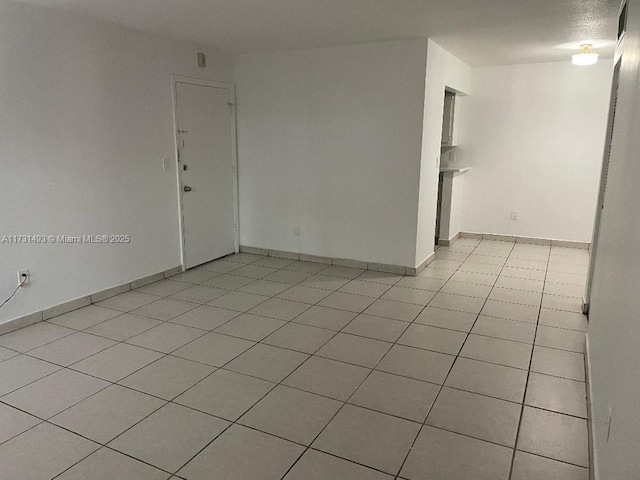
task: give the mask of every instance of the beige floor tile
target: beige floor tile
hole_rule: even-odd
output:
[[[404,322],[376,316],[361,314],[348,324],[341,332],[389,342],[395,342],[407,328],[408,324]]]
[[[377,298],[381,296],[391,288],[389,285],[356,279],[351,281],[340,288],[339,291],[341,292],[370,297]]]
[[[335,331],[310,326],[296,323],[290,322],[277,330],[263,340],[262,343],[310,354],[313,354],[335,335]]]
[[[525,262],[529,263],[532,261],[513,261],[509,260],[501,272],[501,277],[507,277],[540,282],[545,282],[546,273],[545,269],[546,263],[542,262],[534,262],[538,265],[524,267],[520,264]]]
[[[465,333],[446,329],[416,324],[411,324],[400,338],[397,343],[403,345],[415,347],[442,353],[457,355],[461,348],[467,336]]]
[[[440,389],[439,385],[381,372],[374,370],[350,399],[349,403],[392,415],[421,423],[424,421]]]
[[[531,323],[536,323],[538,318],[539,308],[534,306],[526,305],[522,305],[492,300],[487,300],[481,312],[482,315]]]
[[[169,321],[172,323],[209,331],[214,329],[234,318],[241,314],[240,312],[206,305],[202,305],[174,318]],[[235,294],[239,292],[232,292],[229,295]]]
[[[281,299],[310,304],[314,304],[328,296],[332,292],[325,290],[303,286],[301,285],[296,285],[281,293],[276,297]]]
[[[388,318],[401,321],[410,322],[414,320],[423,308],[423,306],[382,299],[378,299],[367,308],[364,312],[366,314]]]
[[[586,338],[583,332],[576,331],[539,325],[537,329],[535,343],[537,345],[571,351],[579,353],[583,353],[584,351]]]
[[[461,351],[460,356],[468,358],[507,366],[527,370],[530,362],[532,346],[527,344],[489,337],[470,334]]]
[[[74,330],[45,322],[41,322],[0,336],[0,346],[2,346],[20,352],[26,352],[70,335],[77,333]]]
[[[313,306],[294,319],[294,322],[298,323],[332,330],[336,331],[340,330],[356,317],[358,314],[354,312],[349,312],[341,310],[318,306]]]
[[[587,424],[586,420],[525,406],[523,412],[517,448],[526,452],[585,467],[589,467],[588,439]]]
[[[109,339],[81,332],[79,332],[55,341],[38,348],[30,351],[28,355],[63,366],[68,366],[72,364],[106,349],[117,343]]]
[[[427,325],[465,332],[469,332],[474,324],[478,315],[427,306],[418,316],[414,321],[414,323]]]
[[[239,291],[232,291],[208,303],[208,305],[215,307],[219,307],[222,309],[234,310],[240,312],[245,312],[271,298],[271,297],[264,295],[260,295]]]
[[[225,367],[226,369],[277,383],[284,379],[309,357],[309,355],[302,353],[262,344],[258,344],[253,347],[230,362]]]
[[[571,297],[555,295],[543,294],[542,307],[548,309],[559,310],[569,312],[578,313],[578,314],[582,313],[582,297]]]
[[[129,375],[118,383],[136,390],[168,400],[173,399],[215,371],[214,367],[171,356],[166,356]]]
[[[350,405],[345,405],[313,444],[313,448],[395,475],[398,471],[420,427],[420,424],[406,420]]]
[[[566,312],[558,310],[553,310],[542,308],[540,314],[539,323],[543,325],[580,331],[586,333],[588,324],[586,315],[580,313]]]
[[[134,345],[164,353],[169,353],[205,334],[205,331],[198,329],[168,322],[160,325],[127,340],[128,344]]]
[[[346,278],[342,278],[331,276],[325,275],[323,269],[322,273],[310,277],[301,283],[302,285],[310,287],[336,291],[337,290],[349,282],[350,279]]]
[[[217,328],[214,332],[223,334],[255,341],[260,341],[287,323],[284,321],[251,314],[242,314]]]
[[[203,285],[211,287],[230,290],[234,290],[246,285],[254,281],[254,279],[237,275],[232,275],[235,271],[230,274],[225,274],[214,278],[203,283]]]
[[[445,293],[438,293],[430,303],[428,306],[464,312],[466,313],[479,314],[485,302],[485,299]]]
[[[1,444],[39,424],[41,420],[35,417],[10,406],[0,403],[0,444]]]
[[[50,374],[60,369],[62,367],[24,355],[19,355],[0,363],[0,396],[18,389]]]
[[[124,312],[128,312],[153,302],[159,300],[161,297],[136,291],[129,291],[98,302],[96,305],[117,310]]]
[[[257,295],[270,297],[278,294],[290,288],[291,284],[284,283],[280,282],[270,281],[263,279],[258,279],[238,289],[238,292],[242,292]]]
[[[535,345],[531,365],[531,371],[534,372],[585,382],[584,356],[582,354],[543,347]]]
[[[391,347],[392,343],[342,333],[338,333],[317,352],[316,355],[323,357],[332,359],[365,367],[372,368],[378,363]]]
[[[168,280],[169,279],[156,282],[137,288],[134,292],[143,293],[164,297],[171,295],[187,289],[191,286],[179,281]]]
[[[445,386],[519,403],[523,401],[524,394],[527,381],[527,371],[459,357],[456,361],[446,381]]]
[[[297,261],[288,259],[275,257],[266,257],[253,263],[253,265],[274,268],[279,269],[284,268],[293,264]]]
[[[264,480],[280,480],[298,458],[304,451],[304,447],[264,433],[238,425],[233,425],[177,473],[181,476],[193,480],[208,480],[212,479],[237,480],[259,479]]]
[[[252,265],[247,265],[233,271],[233,274],[246,277],[257,279],[262,278],[279,271],[279,270],[274,268],[262,266],[251,264]]]
[[[382,296],[383,299],[425,306],[428,304],[435,295],[435,292],[421,290],[407,287],[398,286],[394,286]]]
[[[366,368],[320,357],[312,356],[281,383],[285,385],[313,393],[344,401],[348,399],[369,374],[370,370]]]
[[[568,464],[520,451],[516,451],[515,456],[511,480],[546,480],[551,479],[574,480],[589,480],[589,473],[588,469]]]
[[[334,292],[318,303],[318,305],[343,310],[359,313],[366,309],[370,305],[374,302],[374,298],[371,297],[340,292]]]
[[[72,431],[97,442],[105,444],[148,415],[162,406],[165,402],[150,396],[116,385],[112,385],[59,414],[51,418],[50,422]]]
[[[445,284],[447,280],[422,277],[417,276],[415,277],[406,276],[401,278],[396,284],[397,286],[406,287],[436,292],[440,290]]]
[[[197,307],[194,303],[177,300],[168,298],[164,298],[131,311],[132,314],[134,314],[164,321],[170,320]]]
[[[262,316],[288,321],[293,319],[309,308],[309,305],[304,303],[273,298],[264,302],[250,310],[249,313]]]
[[[515,444],[520,415],[521,405],[485,396],[444,387],[440,393],[433,407],[426,420],[426,424],[506,446],[512,448]]]
[[[85,332],[104,337],[117,341],[123,341],[161,324],[162,321],[130,314],[122,314],[118,316],[91,327]]]
[[[586,393],[585,383],[583,382],[545,375],[531,372],[529,376],[527,392],[525,399],[525,404],[531,406],[553,411],[564,414],[587,418]]]
[[[486,285],[482,285],[453,281],[449,281],[441,290],[442,293],[454,294],[486,299],[489,295],[493,287]]]
[[[145,480],[166,480],[169,474],[132,458],[126,456],[107,448],[103,447],[62,474],[55,480],[124,480],[128,479]]]
[[[175,356],[218,367],[222,366],[230,361],[254,345],[254,342],[214,333],[209,333],[171,353]]]
[[[264,277],[265,281],[266,280],[292,285],[298,284],[303,281],[312,276],[311,273],[289,270],[278,270]]]
[[[0,446],[0,465],[2,465],[2,476],[7,479],[34,480],[47,480],[53,478],[92,452],[98,449],[99,445],[58,427],[47,423],[43,423],[35,427],[5,443]]]
[[[228,293],[228,291],[223,289],[218,289],[202,285],[195,285],[172,295],[169,298],[193,303],[204,304]]]
[[[530,280],[521,278],[517,278],[506,276],[503,273],[498,279],[495,285],[496,287],[507,288],[518,290],[527,291],[537,293],[542,293],[544,288],[544,281],[538,280]]]
[[[343,404],[335,400],[283,386],[278,386],[268,394],[250,410],[238,420],[240,424],[302,444],[309,445],[329,422]]]
[[[171,279],[173,281],[184,282],[192,284],[200,284],[207,281],[212,279],[222,274],[219,272],[213,272],[198,268],[193,268],[182,273],[172,276]]]
[[[481,285],[493,286],[497,279],[497,275],[488,274],[484,274],[469,272],[463,272],[459,271],[452,275],[451,280],[456,282],[469,283]]]
[[[357,277],[365,271],[364,269],[355,268],[336,265],[331,265],[322,271],[323,275],[331,276],[349,279],[353,279]]]
[[[398,345],[394,345],[377,366],[376,370],[439,384],[443,383],[455,359],[453,356],[429,351],[415,348]]]
[[[532,344],[536,333],[536,324],[493,317],[487,317],[480,315],[470,332],[474,334],[493,337],[508,340],[525,343]]]
[[[494,287],[488,298],[491,300],[527,305],[538,307],[540,306],[542,295],[538,293],[531,292],[498,287]]]
[[[169,403],[161,408],[109,443],[109,447],[150,464],[170,472],[175,472],[187,462],[229,426],[230,422],[178,405]]]
[[[108,382],[67,369],[63,369],[28,385],[3,397],[2,401],[43,419],[47,419],[56,414],[109,386]]]
[[[162,357],[162,353],[157,352],[135,346],[120,343],[112,347],[72,365],[71,368],[78,371],[112,382],[116,382]]]
[[[174,402],[183,405],[232,421],[236,421],[241,416],[269,392],[276,385],[267,381],[221,369],[215,372],[176,398]]]
[[[304,454],[296,463],[283,480],[324,480],[328,479],[335,480],[392,480],[393,477],[366,467],[315,450],[309,449]]]
[[[511,463],[512,450],[508,448],[432,427],[425,426],[421,432],[406,461],[401,472],[401,477],[413,480],[433,479],[460,480],[508,480]]]
[[[80,330],[86,329],[104,321],[122,314],[122,312],[94,305],[89,305],[76,310],[75,310],[53,318],[49,319],[48,322],[64,327]]]

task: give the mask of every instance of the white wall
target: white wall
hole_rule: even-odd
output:
[[[640,449],[640,383],[638,373],[640,369],[640,255],[640,218],[638,211],[640,204],[640,58],[640,0],[630,0],[628,27],[625,37],[612,151],[599,238],[595,252],[596,257],[589,315],[590,324],[588,336],[591,366],[591,382],[594,419],[597,478],[601,480],[623,480],[640,478],[640,463],[638,453]],[[611,409],[611,427],[609,431],[609,409]]]
[[[466,175],[463,214],[463,230],[467,231],[581,241],[590,242],[604,140],[611,74],[611,60],[601,60],[596,66],[577,67],[568,62],[477,68],[472,69],[473,95],[464,99],[468,122],[465,126],[465,144],[459,148],[456,164],[473,167]],[[518,211],[518,222],[511,222],[510,211]]]
[[[435,223],[442,130],[445,88],[453,89],[463,94],[471,94],[471,68],[447,52],[430,39],[428,45],[422,127],[422,141],[420,174],[419,205],[417,221],[415,260],[416,266],[425,260],[434,252]]]
[[[415,262],[416,223],[425,71],[426,39],[419,39],[331,48],[242,55],[236,58],[235,71],[237,90],[239,177],[240,192],[240,241],[242,245],[413,267]],[[300,227],[300,237],[293,236],[294,225]]]
[[[0,312],[1,322],[179,265],[180,259],[177,193],[174,169],[163,173],[161,158],[175,159],[174,153],[170,74],[176,74],[232,82],[232,59],[208,51],[208,68],[203,70],[196,67],[197,47],[43,9],[0,0],[0,99],[0,136],[2,173],[0,177],[0,236],[14,234],[130,234],[131,245],[14,245],[0,243],[0,297],[8,296],[17,283],[17,269],[30,268],[34,283],[22,290]]]

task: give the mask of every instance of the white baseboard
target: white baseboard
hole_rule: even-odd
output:
[[[517,236],[512,235],[472,232],[460,232],[460,238],[467,238],[520,243],[526,244],[547,245],[557,247],[586,249],[586,250],[590,249],[590,242],[573,241],[557,239],[551,239],[535,237]]]
[[[16,318],[0,324],[0,335],[43,321],[98,302],[122,293],[177,274],[183,271],[182,266],[177,266],[159,273],[147,276],[113,287],[103,290],[52,306],[42,310],[20,317]]]
[[[421,269],[421,264],[415,267],[408,267],[397,265],[393,265],[349,259],[340,258],[326,257],[302,253],[267,249],[259,247],[244,246],[240,245],[240,252],[245,253],[250,253],[275,257],[318,263],[351,267],[394,274],[415,276]]]
[[[594,412],[592,400],[593,396],[591,376],[590,351],[589,346],[589,336],[587,332],[585,336],[585,353],[584,357],[585,365],[585,373],[587,396],[587,415],[589,442],[588,440],[589,456],[589,462],[590,480],[598,480],[598,472],[595,439]]]

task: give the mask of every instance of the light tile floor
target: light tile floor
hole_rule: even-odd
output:
[[[579,310],[588,257],[586,250],[463,239],[448,248],[438,248],[434,262],[416,278],[246,254],[233,255],[187,272],[0,337],[0,477],[11,479],[98,479],[353,480],[363,479],[587,480],[588,456],[583,345],[587,322]]]

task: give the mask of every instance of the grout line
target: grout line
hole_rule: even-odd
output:
[[[514,445],[511,462],[509,475],[509,479],[512,479],[519,437],[522,425],[522,420],[525,408],[526,395],[529,384],[529,380],[531,373],[532,362],[535,349],[535,340],[536,340],[540,316],[542,309],[542,301],[541,301],[535,326],[534,336],[529,362],[523,395],[522,406],[520,412],[516,433],[516,441]],[[549,264],[549,257],[547,260],[547,269]],[[548,270],[545,271],[545,281],[547,274]],[[550,257],[551,250],[549,254]]]

